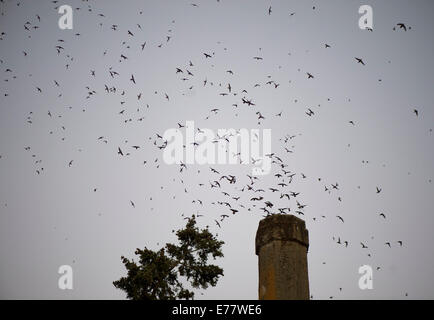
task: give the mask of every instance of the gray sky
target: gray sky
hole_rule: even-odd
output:
[[[0,99],[0,299],[122,299],[126,296],[111,283],[126,273],[119,256],[133,257],[135,247],[156,249],[175,238],[170,231],[184,225],[183,215],[200,213],[199,226],[208,225],[224,242],[224,258],[217,261],[226,274],[216,286],[196,295],[196,299],[256,299],[258,274],[254,243],[257,226],[264,213],[249,199],[259,194],[240,190],[249,183],[250,165],[212,165],[222,174],[236,175],[237,184],[222,183],[221,189],[210,189],[209,182],[221,177],[211,172],[208,165],[190,165],[180,174],[178,165],[167,166],[162,159],[162,151],[155,146],[156,135],[192,119],[198,128],[272,129],[272,149],[295,175],[288,187],[278,187],[279,182],[289,183],[289,178],[278,179],[273,175],[282,171],[274,164],[272,173],[259,179],[253,187],[267,189],[262,195],[279,207],[290,207],[293,214],[297,209],[297,202],[307,205],[303,212],[311,240],[308,257],[310,288],[313,299],[434,298],[433,216],[434,128],[434,42],[434,3],[430,1],[131,1],[66,1],[74,8],[74,30],[61,30],[58,26],[59,15],[52,1],[2,1],[0,5],[0,69],[1,75]],[[358,7],[364,3],[373,7],[374,32],[358,29]],[[74,272],[74,290],[58,290],[59,265],[71,265]],[[366,263],[374,268],[373,290],[358,289],[358,268]],[[285,203],[270,187],[301,193]],[[240,212],[235,215],[216,201],[227,201]],[[227,213],[231,215],[217,228],[214,220]],[[235,95],[221,96],[229,82]],[[254,107],[241,103],[242,96],[254,101]],[[392,29],[400,22],[412,29]],[[337,182],[340,190],[324,191]],[[116,92],[106,93],[105,86],[116,87]],[[258,124],[257,110],[266,118]],[[348,247],[336,243],[338,238],[349,243]],[[117,155],[118,146],[129,155]],[[109,67],[120,75],[111,78]],[[305,115],[308,108],[316,113],[312,116]],[[238,202],[220,192],[229,192]],[[355,57],[362,58],[365,65],[356,62]],[[285,143],[285,136],[297,136]],[[209,111],[214,108],[220,109],[216,115]],[[191,202],[201,198],[203,205]],[[266,85],[271,80],[280,86]],[[135,85],[129,80],[134,73]],[[56,45],[63,47],[58,55]],[[308,80],[307,71],[315,77]],[[363,250],[360,241],[369,247]]]

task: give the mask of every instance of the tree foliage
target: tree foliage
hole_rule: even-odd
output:
[[[209,231],[208,226],[201,230],[197,227],[194,214],[187,222],[186,226],[176,232],[179,244],[166,243],[165,247],[157,251],[153,251],[145,247],[143,250],[137,248],[135,253],[139,258],[137,263],[122,256],[121,259],[127,270],[127,276],[113,282],[115,287],[126,292],[128,299],[139,300],[194,299],[194,292],[185,288],[182,279],[186,280],[195,290],[199,288],[206,289],[209,285],[215,286],[220,276],[223,276],[223,269],[214,264],[208,264],[209,258],[224,257],[221,248],[224,242],[219,240]]]

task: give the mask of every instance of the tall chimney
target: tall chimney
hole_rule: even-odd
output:
[[[292,215],[273,214],[261,220],[256,234],[255,249],[258,256],[259,276],[259,285],[258,292],[260,300],[298,300],[309,299],[309,287],[308,274],[307,253],[309,244],[308,233],[304,221]]]

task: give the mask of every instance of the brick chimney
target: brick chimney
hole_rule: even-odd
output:
[[[273,214],[261,220],[256,234],[255,249],[258,256],[259,276],[259,286],[258,291],[260,300],[298,300],[309,299],[309,290],[308,271],[307,254],[309,245],[308,232],[304,221],[292,215]]]

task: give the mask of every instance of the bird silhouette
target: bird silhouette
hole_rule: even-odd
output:
[[[404,31],[407,31],[407,28],[405,24],[403,23],[398,23],[397,25],[400,29],[404,29]]]
[[[365,65],[364,61],[360,58],[355,57],[356,61],[361,64],[364,65]]]

